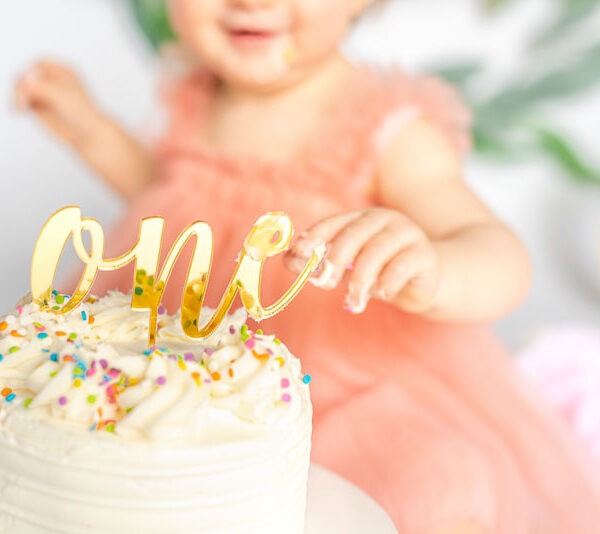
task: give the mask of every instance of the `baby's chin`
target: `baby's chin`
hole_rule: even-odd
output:
[[[271,91],[286,87],[292,81],[293,73],[291,67],[282,56],[281,58],[272,58],[268,61],[263,62],[240,64],[237,61],[234,67],[222,69],[220,73],[221,77],[226,83],[239,88],[255,92]]]

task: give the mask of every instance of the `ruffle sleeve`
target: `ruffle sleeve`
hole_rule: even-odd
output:
[[[446,135],[448,140],[460,155],[466,155],[470,149],[472,144],[471,132],[472,120],[471,112],[464,103],[456,89],[450,84],[439,78],[431,76],[412,76],[399,71],[395,71],[385,74],[386,100],[387,113],[379,126],[375,139],[379,146],[385,145],[412,117],[418,116],[438,126]]]

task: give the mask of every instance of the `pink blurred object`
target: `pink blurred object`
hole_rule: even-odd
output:
[[[526,378],[539,387],[550,403],[561,415],[590,449],[595,460],[600,466],[600,328],[595,328],[590,325],[579,325],[573,324],[553,327],[542,332],[519,354],[518,364]]]

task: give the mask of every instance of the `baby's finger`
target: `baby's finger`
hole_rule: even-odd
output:
[[[376,235],[384,229],[391,220],[398,215],[388,210],[379,210],[375,209],[362,212],[361,216],[352,221],[341,229],[333,239],[327,253],[327,259],[342,275],[345,270],[354,268],[354,261],[356,257],[365,245]]]
[[[300,263],[304,261],[310,256],[317,245],[325,244],[329,241],[334,238],[337,233],[350,222],[360,217],[363,212],[357,211],[355,212],[349,212],[338,215],[322,220],[307,231],[302,233],[298,239],[291,245],[290,250],[286,255],[284,259],[287,267],[295,272],[299,270]],[[343,275],[338,274],[334,265],[326,258],[321,263],[318,269],[310,280],[316,286],[326,289],[333,289],[337,284]]]
[[[332,240],[339,232],[343,228],[353,221],[357,219],[362,215],[363,211],[354,211],[352,212],[347,212],[323,219],[301,234],[291,245],[290,252],[294,255],[304,258],[309,257],[316,244],[325,243]]]
[[[323,263],[321,272],[310,281],[318,287],[326,289],[333,289],[340,283],[347,269],[350,269],[356,255],[375,232],[379,231],[384,222],[374,225],[369,219],[375,219],[377,215],[367,212],[362,212],[356,217],[352,218],[350,222],[337,220],[345,223],[336,234],[331,237],[327,255]],[[334,225],[330,225],[327,230],[332,230]]]
[[[422,311],[429,301],[429,297],[434,294],[439,282],[436,259],[433,253],[429,253],[423,245],[414,245],[400,252],[382,270],[374,290],[375,296],[388,301],[394,300],[396,304],[407,311],[416,312]]]
[[[18,108],[25,109],[31,106],[32,97],[36,87],[40,80],[40,75],[36,67],[33,67],[19,77],[15,85],[15,102]]]
[[[377,289],[377,283],[380,275],[388,263],[404,249],[408,247],[421,237],[420,231],[413,225],[403,221],[387,226],[370,240],[362,249],[355,260],[349,282],[345,305],[347,310],[357,314],[364,311],[372,291]]]
[[[305,268],[308,260],[308,258],[306,258],[286,253],[283,257],[284,266],[292,272],[298,274]],[[320,264],[314,272],[313,276],[317,275],[322,269]]]
[[[62,99],[61,91],[52,83],[44,79],[28,73],[19,83],[18,89],[22,99],[26,101],[27,107],[35,108],[44,107]]]
[[[17,85],[21,100],[26,99],[29,107],[34,107],[58,105],[68,105],[73,99],[74,94],[80,97],[85,97],[85,90],[73,72],[66,67],[54,63],[41,61],[29,70],[19,81]]]

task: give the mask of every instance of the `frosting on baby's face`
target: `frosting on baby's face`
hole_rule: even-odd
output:
[[[230,85],[251,90],[281,88],[328,65],[336,57],[339,46],[354,19],[370,1],[366,0],[190,0],[171,0],[169,4],[172,22],[178,34],[185,44],[207,68]]]

